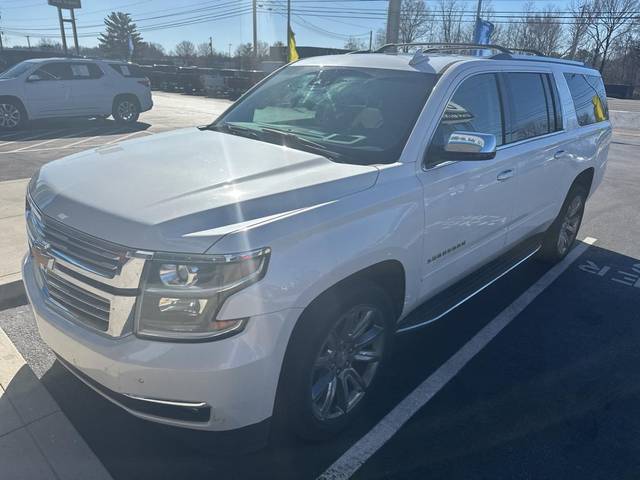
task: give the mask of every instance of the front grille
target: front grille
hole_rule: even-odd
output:
[[[32,242],[46,243],[52,255],[97,275],[111,279],[120,273],[122,266],[128,259],[127,250],[123,247],[90,236],[43,215],[28,201],[27,206],[27,223],[29,235]]]
[[[47,298],[47,301],[55,307],[62,308],[69,315],[78,321],[98,330],[106,332],[109,326],[109,319],[111,306],[109,300],[89,292],[53,273],[46,270],[42,270],[42,277],[44,285],[44,292]]]

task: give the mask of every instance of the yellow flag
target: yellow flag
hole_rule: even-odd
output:
[[[289,33],[288,37],[288,62],[297,61],[299,57],[296,47],[295,37],[294,33],[290,27],[287,33]]]
[[[598,95],[594,95],[592,98],[592,102],[594,106],[594,114],[597,122],[598,121],[602,121],[606,120],[606,115],[603,106],[602,102]]]

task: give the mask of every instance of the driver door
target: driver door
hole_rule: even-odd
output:
[[[504,123],[497,78],[492,72],[468,77],[459,84],[448,103],[428,149],[424,167],[419,175],[424,191],[425,217],[423,275],[424,297],[435,294],[491,260],[504,251],[508,226],[512,220],[516,170],[516,165],[507,150],[499,148],[504,142]],[[489,160],[459,161],[449,155],[445,161],[441,153],[452,132],[475,132],[495,135],[497,147],[496,156]]]
[[[32,73],[26,81],[25,88],[25,98],[27,99],[29,111],[31,118],[53,116],[62,116],[73,110],[73,106],[71,101],[72,73],[69,63],[65,62],[52,62],[43,65]]]

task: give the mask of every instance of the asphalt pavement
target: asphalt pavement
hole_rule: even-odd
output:
[[[116,480],[203,479],[306,479],[321,476],[333,463],[350,455],[353,448],[414,391],[524,296],[530,300],[507,324],[436,391],[390,439],[360,458],[364,463],[353,478],[361,479],[573,479],[640,479],[640,242],[640,217],[637,209],[640,204],[640,130],[614,134],[605,181],[588,203],[579,239],[598,239],[548,283],[549,266],[530,260],[445,317],[415,334],[398,336],[394,355],[383,376],[374,402],[369,402],[359,421],[335,440],[318,444],[301,442],[276,426],[271,446],[256,452],[242,452],[242,444],[231,448],[215,435],[164,427],[132,417],[83,385],[60,365],[39,338],[28,305],[0,312],[0,325],[91,449]],[[166,104],[179,104],[184,96],[176,95]],[[33,164],[53,157],[45,152]],[[146,130],[161,131],[163,126],[151,126]],[[31,157],[18,152],[13,159]],[[534,298],[529,293],[541,284]],[[27,160],[23,173],[32,167]],[[6,164],[0,163],[1,175]]]

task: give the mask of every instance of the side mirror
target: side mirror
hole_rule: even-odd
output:
[[[456,131],[451,134],[444,148],[446,157],[451,160],[466,161],[476,161],[493,159],[496,154],[497,141],[495,135],[475,132]]]
[[[35,82],[43,80],[43,78],[39,75],[35,73],[34,73],[30,75],[29,75],[26,80],[28,82]]]

